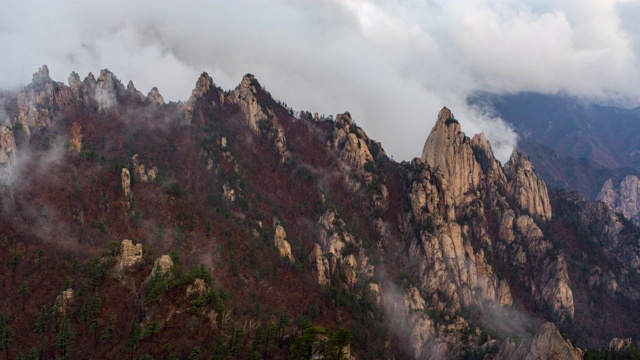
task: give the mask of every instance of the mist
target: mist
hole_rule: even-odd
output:
[[[4,0],[0,17],[0,44],[4,52],[0,65],[0,88],[15,90],[29,83],[32,75],[42,64],[48,64],[53,79],[64,82],[73,70],[82,76],[107,68],[126,84],[131,79],[144,94],[155,85],[167,101],[187,100],[201,71],[207,71],[221,88],[234,89],[245,73],[253,73],[272,95],[295,109],[332,115],[349,110],[355,121],[375,140],[381,141],[388,154],[398,160],[408,160],[419,155],[440,108],[448,105],[468,135],[483,131],[491,141],[498,160],[505,162],[518,140],[513,130],[487,110],[468,107],[465,97],[477,90],[505,93],[524,91],[567,94],[597,101],[637,105],[639,72],[637,68],[639,28],[634,14],[640,14],[640,3],[632,0],[447,1],[431,0],[418,4],[411,1],[341,0],[310,2],[280,0],[268,1],[144,1],[136,2],[114,1],[35,1],[27,3]]]

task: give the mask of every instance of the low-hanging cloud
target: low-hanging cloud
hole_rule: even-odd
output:
[[[167,101],[187,99],[200,72],[206,71],[225,89],[236,87],[244,73],[252,72],[273,95],[296,109],[331,114],[349,110],[357,122],[397,160],[417,157],[442,105],[450,107],[469,135],[483,130],[491,141],[498,158],[505,161],[516,142],[515,132],[488,112],[468,107],[465,98],[475,90],[502,92],[532,91],[559,93],[631,104],[639,97],[637,59],[639,27],[631,14],[640,13],[640,4],[632,0],[552,0],[518,1],[513,0],[423,1],[340,0],[317,2],[244,0],[219,2],[191,1],[108,1],[4,2],[0,16],[0,43],[4,51],[0,66],[0,87],[14,89],[29,82],[31,73],[44,63],[49,65],[52,78],[64,81],[73,69],[83,75],[107,67],[126,83],[130,78],[143,93],[157,85]]]

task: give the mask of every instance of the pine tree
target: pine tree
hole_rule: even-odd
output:
[[[11,327],[5,314],[0,314],[0,350],[6,350],[6,354],[7,360],[9,357],[9,345],[13,338],[14,334],[12,327]]]
[[[69,348],[73,342],[75,336],[75,332],[70,322],[70,318],[65,318],[57,340],[56,341],[56,346],[60,349],[63,359],[66,359],[69,351]]]

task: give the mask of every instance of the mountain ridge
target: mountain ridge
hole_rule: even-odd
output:
[[[307,358],[311,356],[438,358],[481,356],[516,359],[534,355],[552,343],[580,356],[549,321],[588,346],[605,346],[612,337],[636,337],[639,325],[629,313],[638,300],[638,230],[604,207],[583,200],[574,194],[547,190],[526,157],[516,152],[504,167],[494,159],[489,142],[481,135],[466,137],[450,110],[444,108],[420,158],[398,164],[345,113],[324,120],[305,112],[296,113],[271,97],[250,73],[233,90],[223,91],[203,72],[187,103],[165,103],[153,88],[145,98],[133,85],[125,87],[109,70],[101,70],[99,78],[70,76],[69,86],[51,80],[45,65],[34,76],[34,81],[17,95],[3,95],[4,110],[8,117],[0,131],[0,164],[4,182],[0,222],[2,226],[5,300],[22,299],[22,310],[4,306],[0,312],[8,318],[17,339],[9,346],[13,354],[40,351],[48,356],[159,357],[174,354],[182,359],[198,352],[225,357]],[[52,327],[32,332],[41,309],[55,309],[48,318]],[[65,344],[65,329],[75,330],[75,344]],[[592,326],[610,320],[609,328]],[[172,344],[158,350],[156,343]]]

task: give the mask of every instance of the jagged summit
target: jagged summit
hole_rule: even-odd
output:
[[[477,187],[480,183],[482,176],[482,168],[475,158],[473,150],[471,147],[470,140],[461,130],[459,122],[455,120],[452,113],[448,108],[445,107],[439,112],[437,121],[430,133],[423,148],[421,159],[435,169],[439,169],[443,173],[455,202],[459,201],[469,189]]]

